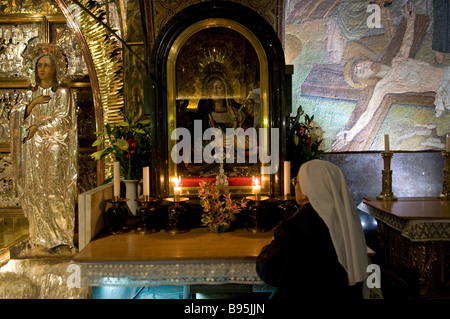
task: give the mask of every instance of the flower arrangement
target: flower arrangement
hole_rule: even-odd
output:
[[[208,227],[211,231],[220,232],[218,233],[225,232],[230,226],[231,222],[235,220],[238,213],[247,206],[247,202],[245,202],[243,197],[240,203],[231,199],[231,193],[221,194],[220,189],[213,183],[202,181],[199,185],[198,194],[201,206],[204,212],[201,219],[202,225]]]
[[[104,131],[94,133],[99,137],[91,146],[96,146],[105,143],[105,148],[90,155],[96,160],[100,160],[111,154],[114,158],[114,160],[119,162],[121,174],[125,180],[138,180],[142,178],[142,171],[143,167],[148,166],[151,160],[151,123],[149,119],[136,120],[134,112],[130,112],[128,116],[125,115],[125,121],[119,123],[107,124],[104,125]],[[103,182],[106,183],[112,179],[110,178]]]
[[[304,113],[302,106],[298,106],[296,117],[287,117],[288,121],[287,132],[287,158],[291,163],[291,174],[296,175],[301,164],[313,159],[318,159],[324,151],[323,150],[323,132],[319,125],[314,120],[314,115],[310,116]],[[301,122],[302,115],[304,115],[304,122]]]

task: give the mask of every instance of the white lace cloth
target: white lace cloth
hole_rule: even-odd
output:
[[[195,261],[173,262],[167,261],[163,262],[141,263],[121,263],[115,262],[103,263],[72,263],[79,267],[81,282],[81,287],[90,286],[135,286],[139,287],[146,286],[171,285],[195,285],[203,284],[208,285],[231,284],[264,285],[256,273],[256,265],[254,260],[230,261],[223,260],[219,261]]]

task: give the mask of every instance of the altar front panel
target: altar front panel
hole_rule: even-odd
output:
[[[78,268],[82,286],[140,286],[177,285],[212,285],[235,284],[258,285],[264,284],[259,278],[256,272],[256,260],[262,248],[270,242],[272,237],[272,232],[253,233],[243,229],[221,234],[213,233],[203,228],[198,228],[183,234],[172,235],[164,231],[149,235],[143,235],[132,233],[105,236],[93,240],[80,252],[72,260],[73,265]]]

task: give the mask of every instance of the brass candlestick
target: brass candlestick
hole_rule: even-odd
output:
[[[382,171],[382,190],[379,196],[377,196],[377,199],[386,201],[397,200],[397,198],[393,195],[392,188],[392,171],[390,166],[391,160],[393,156],[394,153],[389,151],[383,151],[385,152],[381,152],[384,162],[384,168]]]
[[[445,166],[443,170],[443,189],[441,194],[439,197],[440,199],[449,200],[450,198],[450,152],[444,151],[442,152],[445,162]]]

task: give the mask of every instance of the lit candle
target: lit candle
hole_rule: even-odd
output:
[[[446,139],[446,152],[450,152],[450,138],[449,134],[447,134]]]
[[[389,140],[389,135],[387,134],[384,135],[385,145],[385,152],[389,152],[390,151]]]
[[[286,196],[290,194],[290,183],[291,185],[290,170],[291,166],[289,161],[285,161],[284,164],[284,192],[285,196]]]
[[[117,160],[115,163],[114,161],[114,177],[113,175],[114,183],[114,197],[118,198],[119,196],[120,198],[120,164]]]
[[[148,167],[143,167],[143,195],[145,196],[149,196],[150,194],[149,176],[149,167],[147,166]]]
[[[253,193],[255,194],[255,198],[257,201],[260,197],[260,192],[261,186],[259,184],[258,178],[256,178],[253,176],[254,185],[253,186]]]
[[[179,199],[181,192],[181,187],[179,185],[181,182],[181,178],[179,175],[177,179],[176,177],[175,179],[174,196],[175,200],[179,200]]]

